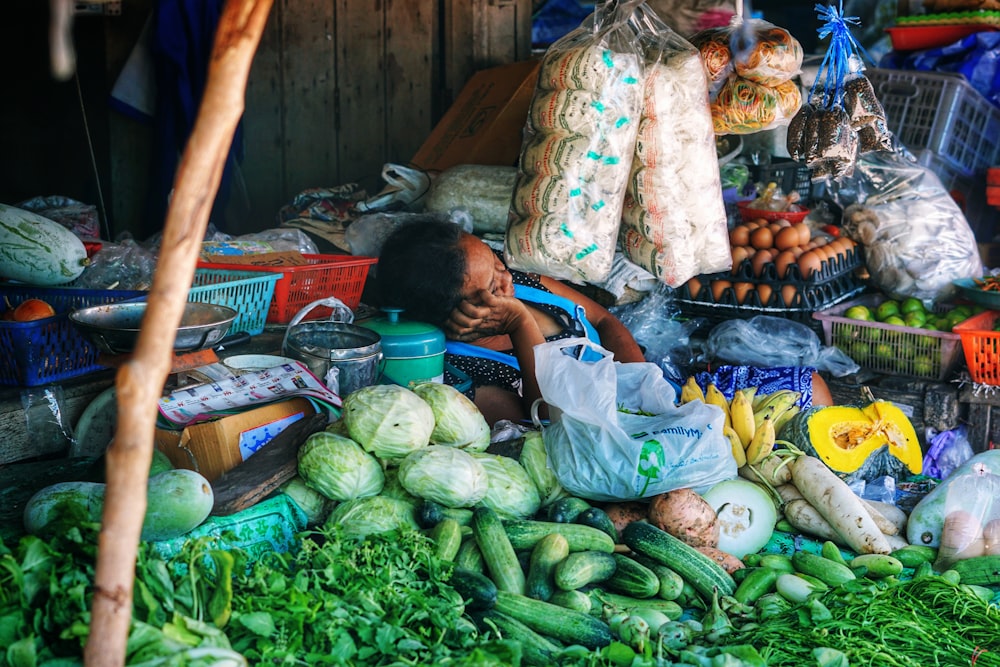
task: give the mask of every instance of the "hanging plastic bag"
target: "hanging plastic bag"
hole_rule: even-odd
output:
[[[836,195],[844,209],[843,220],[844,231],[864,248],[865,261],[871,284],[896,299],[919,298],[929,307],[952,297],[956,291],[953,281],[965,278],[981,277],[984,271],[975,236],[963,213],[933,171],[919,164],[905,152],[878,151],[862,156],[857,163],[854,176],[846,181]]]
[[[736,475],[736,465],[723,430],[724,418],[720,408],[696,400],[677,407],[674,390],[654,363],[615,363],[612,353],[583,338],[570,338],[542,344],[535,347],[536,375],[543,398],[550,407],[551,424],[542,430],[550,465],[562,486],[570,493],[589,500],[610,501],[640,499],[679,488],[703,489]],[[597,353],[598,361],[586,361],[573,351]]]
[[[538,80],[529,109],[503,249],[508,266],[578,283],[603,281],[610,273],[617,244],[624,194],[636,138],[643,79],[641,46],[628,23],[640,0],[630,0],[614,3],[599,3],[586,22],[550,46],[542,58]]]
[[[851,33],[849,24],[858,25],[858,17],[845,17],[836,7],[817,5],[816,9],[824,25],[818,30],[821,38],[830,37],[828,48],[809,94],[808,103],[802,106],[789,124],[785,145],[792,159],[806,163],[811,168],[813,181],[839,180],[852,174],[858,155],[891,148],[892,136],[886,124],[885,112],[864,72],[863,58],[871,59]]]
[[[691,37],[691,42],[699,51],[709,86],[712,116],[716,134],[747,134],[788,124],[802,104],[801,93],[793,78],[800,73],[803,56],[802,46],[788,31],[763,20],[743,20],[740,2],[738,12],[728,26],[711,28],[699,32]]]
[[[728,227],[707,88],[698,51],[668,28],[653,12],[644,5],[636,10],[630,22],[639,36],[646,56],[644,91],[640,115],[638,136],[625,198],[620,235],[623,252],[629,260],[643,268],[671,287],[679,287],[695,275],[730,270],[732,262],[728,241]]]

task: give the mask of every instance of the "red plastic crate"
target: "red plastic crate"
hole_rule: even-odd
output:
[[[199,262],[198,267],[207,268],[282,273],[283,277],[277,281],[267,318],[268,323],[286,324],[304,307],[315,300],[332,296],[338,298],[354,311],[358,307],[370,268],[378,258],[342,255],[305,254],[306,264],[298,266],[258,266],[209,262]],[[316,317],[324,317],[330,314],[330,308],[316,308],[310,315]]]
[[[952,330],[960,335],[967,365],[971,378],[974,382],[991,385],[1000,385],[1000,331],[993,330],[1000,316],[1000,311],[987,310],[956,325]]]

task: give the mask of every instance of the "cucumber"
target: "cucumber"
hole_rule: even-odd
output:
[[[585,552],[573,552],[556,565],[554,572],[554,585],[561,590],[574,590],[590,584],[605,581],[612,576],[618,566],[613,554],[597,551],[587,551]]]
[[[433,528],[439,523],[446,518],[450,518],[456,521],[460,526],[466,526],[470,524],[473,511],[465,508],[449,508],[437,502],[425,499],[418,505],[416,516],[418,525],[423,528]]]
[[[66,284],[78,278],[89,262],[86,249],[81,239],[61,224],[34,213],[0,203],[0,277],[36,286],[49,286]]]
[[[965,584],[981,586],[995,586],[1000,585],[1000,555],[982,555],[960,560],[954,563],[950,568],[960,574],[960,581]]]
[[[547,517],[549,521],[560,523],[571,523],[575,522],[580,513],[592,507],[586,500],[572,496],[567,496],[552,503],[547,510]]]
[[[902,562],[892,556],[885,554],[864,554],[854,557],[850,562],[851,568],[859,568],[863,567],[867,569],[866,576],[872,579],[898,575],[902,572],[903,568]]]
[[[617,566],[614,572],[604,583],[605,587],[615,592],[637,598],[653,598],[658,592],[660,583],[656,573],[635,560],[623,554],[613,552],[612,557],[617,561]]]
[[[515,550],[530,550],[542,539],[550,533],[559,533],[566,538],[571,552],[582,551],[603,551],[609,553],[614,551],[615,543],[606,533],[596,528],[582,524],[551,522],[527,520],[508,520],[503,523],[507,536]]]
[[[600,588],[593,588],[589,594],[593,600],[601,605],[608,605],[619,611],[630,612],[635,609],[653,609],[665,614],[671,620],[677,620],[683,615],[683,608],[675,601],[664,600],[657,598],[646,598],[642,599],[616,593]]]
[[[619,539],[618,531],[607,513],[602,509],[595,507],[590,507],[579,514],[574,522],[600,530],[609,536],[616,543]]]
[[[740,583],[733,595],[738,602],[751,605],[762,596],[775,590],[775,584],[780,572],[774,569],[765,567],[746,568],[750,571]]]
[[[485,630],[491,623],[496,629],[502,638],[516,642],[520,646],[523,664],[539,667],[548,667],[556,663],[555,658],[562,649],[560,645],[550,639],[536,632],[524,623],[509,615],[493,609],[482,615],[481,628]]]
[[[718,563],[670,534],[650,524],[642,522],[634,522],[627,525],[622,532],[622,538],[625,544],[633,550],[671,568],[683,577],[704,599],[711,600],[716,589],[719,595],[732,595],[736,587],[734,580]]]
[[[466,604],[466,608],[474,611],[492,609],[497,601],[497,588],[494,582],[484,575],[480,573],[456,567],[453,571],[448,583],[461,595]]]
[[[214,495],[211,485],[200,473],[184,469],[171,469],[156,475],[148,480],[147,505],[141,537],[145,541],[163,541],[181,536],[203,523],[212,510]],[[24,524],[27,532],[38,535],[49,534],[82,521],[97,523],[101,522],[106,485],[101,482],[61,482],[41,489],[30,498],[24,509]]]
[[[796,571],[790,556],[783,554],[763,554],[759,562],[759,567],[765,567],[776,570],[781,573],[793,573]]]
[[[559,590],[555,590],[548,601],[559,606],[585,613],[591,613],[593,604],[588,594],[578,590],[567,591]]]
[[[457,555],[462,543],[462,528],[456,520],[449,518],[445,518],[431,529],[431,537],[434,541],[436,554],[440,559],[448,561],[453,561]]]
[[[486,568],[484,558],[476,540],[473,536],[463,541],[454,560],[455,565],[464,569],[480,573],[484,573]]]
[[[791,558],[793,566],[798,573],[810,575],[819,579],[829,586],[835,587],[856,579],[854,572],[846,565],[820,555],[803,551],[796,551]]]
[[[592,650],[601,648],[610,644],[612,639],[610,629],[606,623],[590,614],[577,611],[539,600],[500,590],[498,594],[495,610],[509,615],[520,621],[536,632],[567,644],[578,644]]]
[[[480,505],[474,511],[471,524],[475,538],[482,553],[486,568],[499,590],[520,594],[525,592],[526,578],[510,540],[497,513],[488,506]]]
[[[684,580],[679,574],[670,568],[640,554],[633,554],[632,558],[655,573],[659,581],[659,587],[657,592],[657,596],[662,599],[669,600],[676,600],[681,596],[684,585]]]
[[[531,552],[526,583],[526,596],[549,602],[555,590],[554,575],[556,566],[570,554],[567,539],[558,533],[551,533],[537,543]]]
[[[937,557],[938,550],[933,547],[918,545],[907,545],[888,554],[894,557],[902,563],[904,567],[912,568],[916,568],[923,562],[933,563]]]

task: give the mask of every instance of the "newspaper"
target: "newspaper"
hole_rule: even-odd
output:
[[[276,401],[298,397],[308,398],[320,410],[324,410],[334,418],[338,417],[342,402],[340,397],[325,386],[321,380],[300,361],[290,361],[274,367],[258,371],[231,375],[223,379],[180,388],[159,400],[159,420],[164,428],[180,428]]]

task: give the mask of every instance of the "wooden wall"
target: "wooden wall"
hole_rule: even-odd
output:
[[[225,228],[232,233],[246,233],[276,226],[276,212],[301,190],[356,182],[373,194],[382,188],[381,170],[386,162],[405,163],[416,151],[472,73],[484,68],[530,57],[530,0],[276,0],[250,74],[244,118],[244,159],[230,197]],[[115,212],[130,219],[139,214],[143,171],[121,157],[112,160],[115,182],[129,185],[114,198]],[[123,145],[112,154],[126,156],[142,143],[129,119],[113,119]]]

